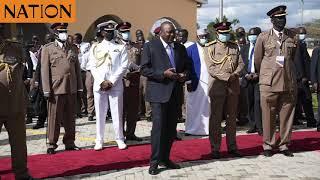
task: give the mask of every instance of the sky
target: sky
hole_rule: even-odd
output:
[[[265,14],[271,9],[279,5],[286,5],[288,14],[287,17],[287,27],[295,27],[301,23],[301,9],[302,5],[301,0],[224,0],[224,15],[226,15],[228,19],[238,18],[241,22],[236,27],[242,26],[248,31],[252,27],[260,26],[264,31],[268,29],[273,26],[271,25],[270,18]],[[215,18],[219,17],[219,0],[208,0],[208,4],[204,4],[201,8],[198,8],[198,22],[201,28],[206,28],[208,23],[215,20]],[[309,22],[315,19],[320,19],[320,0],[304,0],[304,5],[303,22]]]

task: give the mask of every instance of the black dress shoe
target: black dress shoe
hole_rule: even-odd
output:
[[[251,134],[252,133],[256,133],[257,131],[257,129],[255,128],[250,128],[249,131],[248,129],[246,133]]]
[[[29,176],[23,178],[19,178],[19,180],[37,180],[37,179],[32,177],[32,176],[29,175]]]
[[[35,124],[37,125],[33,126],[33,129],[37,129],[44,128],[44,124]]]
[[[177,135],[176,134],[175,140],[180,141],[183,139]]]
[[[34,122],[33,121],[31,117],[27,117],[26,124],[30,124]]]
[[[211,155],[213,159],[220,159],[221,157],[220,152],[218,151],[213,151]]]
[[[228,151],[228,154],[232,155],[234,157],[243,157],[243,155],[242,155],[236,150],[231,150],[233,151]]]
[[[259,136],[263,136],[263,131],[262,130],[258,130],[258,134]]]
[[[177,164],[170,160],[168,161],[160,163],[166,167],[166,168],[171,169],[180,169],[181,168],[180,165]]]
[[[47,150],[47,154],[50,154],[51,155],[56,153],[54,148],[48,148]]]
[[[285,151],[281,151],[280,153],[288,157],[294,157],[294,154],[289,150],[283,150]]]
[[[157,166],[150,166],[149,170],[148,171],[149,174],[151,175],[155,175],[159,174],[159,171]]]
[[[130,136],[128,136],[127,135],[126,140],[136,141],[140,141],[139,142],[143,141],[143,139],[134,135]]]
[[[317,132],[320,132],[320,126],[317,127]]]
[[[273,154],[271,150],[264,150],[263,154],[265,157],[269,157],[273,156]]]
[[[77,151],[81,150],[81,148],[76,146],[76,145],[72,146],[69,146],[64,149],[67,151],[73,151],[73,150]]]
[[[94,121],[94,120],[93,116],[89,116],[88,119],[88,121]]]

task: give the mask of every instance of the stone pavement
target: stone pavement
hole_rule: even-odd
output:
[[[278,153],[269,159],[263,156],[255,156],[240,158],[234,158],[217,160],[205,160],[180,163],[183,168],[178,170],[168,170],[162,171],[158,176],[150,176],[148,173],[148,167],[140,167],[128,169],[111,171],[73,176],[69,177],[53,178],[57,180],[64,179],[108,179],[131,180],[156,179],[184,179],[199,180],[212,179],[220,180],[229,179],[233,180],[242,179],[304,179],[313,180],[320,179],[320,152],[305,152],[295,153],[295,157],[291,158],[286,157]],[[95,134],[95,122],[88,122],[86,118],[77,119],[76,136],[76,144],[81,147],[86,148],[92,148],[94,144]],[[29,155],[35,154],[46,153],[46,129],[32,130],[32,125],[27,125],[27,142]],[[136,135],[145,139],[142,143],[148,143],[150,140],[151,123],[146,121],[139,121],[137,125]],[[8,142],[8,137],[4,128],[0,136],[0,158],[10,156],[10,148]],[[115,146],[113,129],[111,121],[107,121],[105,140],[107,146]],[[179,133],[184,139],[195,138],[204,138],[197,136],[183,136],[183,133]],[[247,128],[238,128],[238,134],[244,134]],[[58,150],[63,150],[62,139],[60,137]],[[184,130],[184,124],[180,122],[178,129]],[[303,125],[296,128],[305,130]],[[127,144],[133,144],[137,142],[130,142]],[[307,129],[313,131],[315,129]]]

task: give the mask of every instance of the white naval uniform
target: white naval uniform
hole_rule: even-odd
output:
[[[115,133],[115,139],[123,141],[124,140],[123,129],[123,84],[122,82],[123,76],[127,69],[128,62],[127,51],[124,45],[116,44],[113,40],[111,41],[104,40],[100,43],[94,44],[91,48],[89,54],[89,64],[94,80],[93,90],[94,92],[94,99],[96,115],[96,143],[103,143],[104,141],[105,122],[107,114],[108,108],[108,101],[110,106],[113,125]],[[101,83],[106,80],[113,82],[113,87],[107,91],[101,91],[100,88]],[[104,56],[106,57],[104,62],[99,64],[97,58]],[[109,54],[110,56],[106,55]]]
[[[78,58],[81,70],[85,71],[89,69],[86,69],[86,66],[88,62],[89,51],[90,47],[90,43],[85,42],[81,42],[81,44],[77,45],[80,51],[78,55]]]

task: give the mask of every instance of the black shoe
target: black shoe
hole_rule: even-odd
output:
[[[155,175],[159,174],[158,166],[150,166],[148,172],[150,175]]]
[[[176,134],[175,140],[180,141],[183,139],[177,135]]]
[[[139,142],[143,141],[143,139],[134,135],[130,136],[128,136],[127,135],[126,140],[136,141],[140,141]]]
[[[26,124],[30,124],[34,122],[33,121],[31,117],[27,117]]]
[[[95,121],[94,120],[93,116],[89,116],[88,119],[88,121],[93,122],[91,121]]]
[[[33,129],[37,129],[44,128],[44,124],[35,124],[37,125],[33,126]]]
[[[257,131],[257,129],[255,128],[250,128],[249,131],[248,129],[246,133],[250,134],[258,132]]]
[[[271,150],[264,150],[263,154],[265,157],[269,157],[273,156],[273,154]]]
[[[244,157],[236,150],[230,150],[232,151],[228,151],[228,154],[232,155],[234,157]]]
[[[280,153],[288,157],[294,157],[294,154],[289,150],[283,150],[285,151],[281,151]]]
[[[73,150],[77,151],[81,150],[81,148],[76,146],[77,145],[75,145],[71,146],[65,147],[65,150],[68,151],[73,151]]]
[[[19,180],[36,180],[38,179],[31,177],[33,176],[28,175],[27,177],[19,178]]]
[[[178,118],[178,123],[184,123],[185,121],[185,119],[181,117],[182,118]]]
[[[259,136],[263,136],[263,131],[262,130],[258,130],[258,134]]]
[[[317,127],[317,132],[320,132],[320,126]]]
[[[81,113],[79,113],[78,115],[77,113],[77,118],[82,118],[83,117]]]
[[[152,122],[152,121],[151,117],[146,117],[146,119],[148,122]]]
[[[47,154],[50,154],[51,155],[56,153],[54,148],[48,148],[47,150]]]
[[[170,160],[169,160],[165,162],[160,163],[163,165],[167,168],[170,169],[180,169],[181,168],[180,165],[177,164]]]
[[[313,128],[317,127],[317,123],[315,122],[307,122],[307,127]]]
[[[221,158],[220,153],[219,151],[213,151],[211,155],[213,159],[220,159]]]

